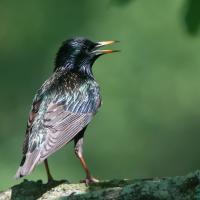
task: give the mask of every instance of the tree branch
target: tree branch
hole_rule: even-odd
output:
[[[18,200],[26,200],[39,199],[41,200],[48,199],[48,200],[55,199],[83,200],[88,199],[106,199],[145,200],[196,200],[200,199],[200,171],[196,171],[185,176],[181,176],[161,178],[146,179],[130,180],[117,180],[105,181],[87,186],[81,183],[79,184],[70,184],[66,182],[62,181],[54,182],[50,184],[43,184],[42,181],[37,181],[37,182],[24,180],[23,182],[5,191],[0,193],[0,200],[7,200],[11,199]]]

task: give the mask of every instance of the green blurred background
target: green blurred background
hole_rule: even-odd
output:
[[[25,130],[27,117],[34,94],[43,82],[52,72],[56,52],[63,40],[76,36],[84,36],[95,41],[115,39],[122,41],[114,48],[122,49],[121,53],[102,57],[94,65],[94,73],[101,87],[103,102],[103,106],[87,130],[84,148],[85,156],[93,174],[100,179],[127,178],[135,178],[159,176],[180,175],[187,173],[200,167],[200,161],[199,157],[200,149],[199,145],[200,139],[200,40],[199,35],[200,13],[200,4],[199,0],[106,0],[86,0],[82,1],[54,0],[32,0],[28,1],[0,0],[0,88],[1,92],[0,105],[0,190],[20,182],[13,179],[21,158],[21,151]],[[49,158],[52,173],[56,179],[67,179],[73,182],[79,182],[85,175],[73,151],[73,144],[70,144]],[[33,180],[42,179],[46,182],[46,175],[42,164],[27,178]]]

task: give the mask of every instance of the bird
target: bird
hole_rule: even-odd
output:
[[[74,37],[63,42],[56,55],[55,62],[55,66],[52,74],[42,85],[37,92],[33,100],[32,106],[29,114],[22,153],[23,154],[20,165],[15,176],[16,179],[29,175],[39,163],[44,163],[48,181],[49,182],[54,180],[49,168],[49,166],[47,158],[65,145],[74,140],[74,151],[80,162],[85,172],[86,177],[82,182],[88,184],[98,182],[98,180],[92,176],[83,156],[83,141],[85,130],[98,111],[101,105],[101,101],[100,88],[93,74],[92,67],[94,63],[101,55],[117,52],[119,50],[110,50],[98,49],[101,47],[112,44],[119,41],[112,40],[99,42],[94,42],[88,39],[81,37]]]

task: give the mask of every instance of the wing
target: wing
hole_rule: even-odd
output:
[[[33,122],[34,123],[36,121],[35,118],[38,117],[39,111],[41,108],[41,104],[44,99],[45,95],[47,95],[48,92],[53,86],[52,82],[53,84],[57,78],[61,75],[59,74],[54,73],[49,79],[44,82],[44,83],[38,91],[33,100],[32,106],[31,110],[29,114],[27,125],[25,136],[25,139],[23,145],[23,154],[26,154],[28,150],[29,138],[32,133]],[[23,163],[24,162],[20,163],[23,164]]]
[[[45,115],[44,120],[43,126],[46,132],[46,137],[44,142],[40,148],[41,149],[40,154],[40,158],[39,162],[41,162],[64,145],[72,140],[76,134],[80,132],[91,120],[93,116],[93,113],[85,112],[87,113],[76,113],[65,110],[65,105],[61,104],[62,105],[55,104],[51,103],[53,104],[50,104]]]
[[[31,128],[32,126],[36,116],[37,116],[40,105],[40,100],[42,99],[38,100],[36,99],[38,98],[36,98],[33,103],[31,111],[30,111],[28,120],[27,125],[25,136],[25,139],[23,145],[23,154],[26,154],[28,150],[29,136],[30,138]]]
[[[74,87],[66,90],[63,86],[58,88],[55,87],[51,88],[49,92],[41,98],[37,97],[33,104],[33,107],[29,117],[29,121],[27,129],[26,137],[23,150],[25,157],[22,161],[21,166],[17,172],[16,177],[20,177],[28,174],[32,171],[36,164],[40,163],[50,155],[72,140],[91,120],[98,109],[100,105],[99,89],[96,83],[91,81],[83,84],[79,87]]]

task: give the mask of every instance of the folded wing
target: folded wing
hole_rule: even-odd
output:
[[[33,170],[35,166],[43,161],[50,155],[72,140],[91,120],[100,105],[100,99],[98,93],[98,87],[95,85],[86,83],[76,89],[76,88],[72,91],[67,91],[62,88],[55,88],[51,89],[49,93],[45,95],[42,98],[36,97],[31,111],[29,117],[29,122],[27,128],[25,140],[23,148],[23,153],[24,155],[20,166],[16,174],[16,178],[18,178],[29,174]]]

